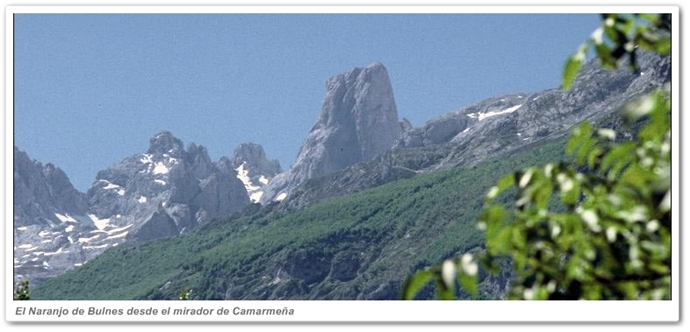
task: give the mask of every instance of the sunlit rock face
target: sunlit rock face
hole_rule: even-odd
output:
[[[276,178],[269,186],[262,201],[266,202],[279,198],[283,194],[289,195],[290,189],[309,179],[326,175],[363,161],[369,161],[379,154],[390,149],[403,132],[400,122],[387,69],[380,63],[376,62],[365,68],[355,68],[348,72],[330,78],[326,84],[326,93],[319,118],[304,141],[293,166],[286,174]]]

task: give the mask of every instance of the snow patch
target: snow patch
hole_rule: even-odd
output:
[[[125,237],[128,233],[128,231],[126,231],[122,233],[116,235],[108,236],[105,240],[115,239],[117,238],[121,238]]]
[[[77,222],[75,219],[68,215],[63,215],[59,213],[55,213],[56,217],[63,222],[72,222],[76,223]]]
[[[110,230],[109,230],[105,232],[109,235],[123,231],[133,226],[133,224],[129,224],[129,225],[119,228],[117,228]]]
[[[486,118],[498,115],[506,114],[514,112],[522,106],[522,103],[521,105],[517,105],[500,111],[494,112],[495,111],[484,113],[480,112],[479,115],[479,121],[481,121]]]
[[[100,249],[104,248],[108,246],[108,244],[102,244],[104,245],[92,246],[84,246],[81,248],[86,249]]]
[[[105,189],[114,189],[121,188],[121,186],[114,184],[107,180],[102,179],[98,181],[101,182],[105,182],[106,184],[106,186],[101,188]]]
[[[160,162],[157,162],[154,167],[153,172],[154,175],[159,174],[165,174],[169,173],[169,170],[166,165]]]
[[[125,191],[124,189],[120,189],[117,191],[118,195],[123,196],[124,196],[125,192]]]
[[[92,240],[99,237],[98,233],[97,235],[92,236],[87,238],[79,238],[78,241],[80,243],[87,243]]]
[[[66,233],[67,232],[72,232],[74,229],[74,225],[71,225],[65,228]]]
[[[79,267],[83,265],[83,263],[74,263],[75,268],[76,267]]]
[[[20,231],[24,231],[28,228],[26,227],[17,227],[19,228],[15,228]]]
[[[470,128],[469,127],[467,128],[466,129],[461,132],[464,133],[468,132]]]
[[[287,193],[284,192],[280,194],[275,198],[275,201],[282,201],[287,197]]]
[[[143,196],[140,196],[138,200],[139,203],[146,203],[147,201],[147,197]]]
[[[538,96],[534,98],[531,100],[534,101],[538,100],[541,96]]]
[[[99,219],[96,215],[92,214],[88,214],[89,218],[93,221],[94,225],[100,230],[104,229],[108,224],[110,220],[109,218]]]
[[[250,200],[254,203],[258,203],[260,200],[264,192],[262,191],[258,191],[253,193],[250,195]]]
[[[158,179],[155,179],[154,182],[160,184],[164,186],[166,185],[166,181]]]
[[[21,245],[20,245],[16,248],[23,249],[28,249],[34,246],[31,244],[23,244]]]
[[[236,169],[237,173],[237,178],[241,180],[243,183],[247,191],[250,192],[260,189],[260,187],[252,185],[251,180],[248,175],[249,170],[244,169],[245,164],[244,162]]]
[[[268,184],[269,180],[263,175],[261,175],[259,179],[259,182],[265,185]]]
[[[59,254],[63,252],[63,248],[59,248],[56,252],[48,252],[42,253],[46,256],[51,256]],[[64,252],[67,253],[69,252]]]
[[[152,159],[153,155],[151,154],[144,154],[143,154],[141,159],[140,157],[140,162],[144,163],[142,164],[147,164],[152,163]]]

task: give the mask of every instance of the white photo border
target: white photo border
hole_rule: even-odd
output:
[[[244,13],[495,13],[554,13],[651,12],[672,13],[674,22],[679,22],[679,6],[498,6],[405,6],[205,6],[201,7],[179,6],[9,6],[5,8],[6,21],[5,50],[5,162],[5,240],[5,319],[11,322],[257,322],[563,322],[678,322],[680,318],[680,230],[680,180],[680,169],[679,64],[679,24],[674,24],[672,34],[672,117],[672,226],[672,301],[564,301],[555,303],[551,301],[28,301],[15,301],[9,295],[13,293],[13,249],[12,209],[13,203],[12,181],[13,167],[9,162],[13,139],[13,14],[48,13]],[[91,308],[89,307],[128,310],[133,308],[142,310],[157,309],[158,315],[74,315],[75,310]],[[237,309],[275,309],[281,311],[292,311],[293,315],[259,316],[237,315]],[[30,307],[65,310],[68,314],[43,316],[19,314]],[[168,309],[211,310],[209,315],[162,315],[162,311]]]

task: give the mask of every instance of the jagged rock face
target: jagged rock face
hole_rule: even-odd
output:
[[[269,160],[267,158],[264,150],[261,145],[253,143],[243,143],[234,150],[232,161],[233,168],[237,168],[243,164],[250,170],[250,175],[259,174],[270,176],[274,176],[282,171],[279,161],[275,159]]]
[[[49,163],[45,165],[29,158],[27,154],[14,147],[14,182],[13,186],[14,192],[13,212],[14,218],[14,270],[16,279],[28,278],[33,285],[64,271],[60,266],[72,266],[88,255],[80,248],[62,253],[62,247],[71,247],[77,238],[69,236],[73,234],[91,230],[93,224],[85,216],[88,208],[85,195],[74,188],[67,176],[62,170]]]
[[[267,160],[264,149],[261,145],[253,143],[243,143],[234,150],[233,157],[231,163],[232,167],[237,172],[237,176],[243,183],[252,202],[258,203],[263,195],[263,189],[272,178],[283,171],[278,160]]]
[[[265,202],[272,198],[279,198],[293,187],[309,179],[326,175],[363,161],[369,161],[377,155],[390,149],[402,133],[402,127],[399,121],[392,89],[386,68],[382,64],[377,62],[365,68],[356,68],[347,73],[330,78],[327,82],[327,90],[319,119],[310,132],[304,142],[293,166],[286,175],[276,178],[267,190]]]
[[[14,206],[15,226],[22,226],[40,223],[39,218],[43,218],[58,222],[55,212],[77,214],[82,214],[87,210],[87,206],[84,194],[77,191],[73,186],[64,171],[49,163],[45,165],[29,158],[27,154],[14,147]]]
[[[670,58],[642,53],[638,56],[639,73],[633,73],[626,67],[613,71],[602,70],[595,60],[585,64],[570,90],[551,89],[529,94],[515,94],[487,99],[474,105],[463,108],[429,121],[422,126],[405,132],[402,138],[396,142],[396,147],[406,149],[437,147],[443,145],[451,149],[447,156],[432,166],[427,166],[424,170],[436,170],[465,165],[475,164],[491,156],[506,152],[546,139],[551,139],[568,134],[571,127],[585,120],[595,121],[600,118],[613,113],[628,102],[641,95],[670,81]]]
[[[226,216],[242,210],[250,203],[247,194],[228,158],[222,157],[218,163],[213,163],[204,147],[190,144],[186,152],[181,141],[168,132],[163,132],[152,137],[147,151],[126,158],[97,174],[96,179],[85,195],[75,190],[62,170],[49,164],[45,166],[31,160],[15,148],[15,278],[29,278],[34,285],[47,278],[60,274],[97,256],[108,248],[116,246],[127,240],[146,241],[175,236],[214,218]]]
[[[211,160],[205,148],[192,143],[185,152],[181,141],[168,132],[162,132],[151,138],[149,148],[145,154],[136,154],[123,160],[107,169],[98,173],[96,181],[87,193],[92,213],[102,219],[107,218],[111,224],[120,227],[127,225],[133,225],[129,236],[140,240],[167,237],[195,227],[200,224],[213,218],[227,215],[242,210],[249,202],[242,183],[237,179],[235,173],[225,167],[218,168]],[[151,228],[147,226],[147,235],[141,238],[136,235],[138,230],[154,220],[157,227]],[[162,222],[165,218],[157,217],[156,213],[167,213],[174,222]]]
[[[403,133],[393,149],[368,162],[356,164],[322,178],[306,181],[291,189],[290,201],[286,205],[291,209],[300,209],[325,199],[345,195],[417,174],[451,168],[471,166],[493,157],[545,141],[568,135],[572,127],[585,120],[613,128],[621,132],[621,137],[629,136],[628,128],[619,124],[613,114],[624,105],[639,96],[663,85],[670,81],[670,58],[641,53],[638,58],[640,73],[633,73],[626,67],[613,71],[602,70],[596,62],[592,61],[584,65],[572,88],[566,92],[561,89],[551,89],[529,94],[521,93],[489,98],[476,104],[462,108],[427,122],[420,127],[412,128],[402,120]]]

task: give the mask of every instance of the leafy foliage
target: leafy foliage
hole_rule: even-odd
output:
[[[29,280],[24,280],[17,282],[15,285],[15,289],[13,299],[16,300],[30,300],[31,292],[29,285]]]
[[[490,205],[480,219],[479,226],[487,230],[487,250],[482,259],[485,264],[493,267],[495,257],[511,257],[516,276],[508,298],[517,299],[670,299],[671,226],[670,221],[670,120],[667,96],[660,92],[643,100],[649,107],[643,112],[651,118],[635,142],[615,143],[615,132],[608,130],[593,130],[587,122],[575,129],[568,145],[568,151],[576,157],[576,163],[548,164],[543,167],[533,167],[507,176],[504,182],[517,189],[515,208],[509,210],[500,204]],[[567,209],[563,212],[555,212],[548,209],[552,196],[557,196]],[[487,198],[487,203],[492,204],[496,196],[501,194],[502,188],[495,187]]]
[[[603,25],[594,31],[589,39],[578,48],[577,52],[568,59],[564,68],[563,87],[567,90],[571,87],[584,60],[588,51],[593,48],[603,67],[607,69],[616,69],[620,60],[627,57],[629,65],[633,71],[637,71],[637,64],[636,59],[638,48],[644,51],[652,52],[662,55],[668,55],[671,51],[670,33],[671,25],[671,14],[602,14]]]
[[[192,295],[192,289],[187,288],[183,288],[180,292],[177,297],[177,300],[190,300]]]
[[[504,177],[486,195],[486,206],[477,225],[485,233],[485,248],[476,258],[484,268],[498,274],[507,258],[514,273],[508,299],[670,299],[671,268],[670,113],[669,90],[665,88],[628,105],[622,112],[629,123],[640,120],[645,123],[633,141],[618,141],[616,132],[610,129],[594,129],[587,121],[574,129],[565,149],[574,160],[520,170]],[[594,45],[599,58],[605,67],[613,69],[624,55],[628,55],[631,68],[636,69],[635,58],[636,46],[662,54],[670,53],[670,15],[626,15],[604,14],[604,23],[565,65],[564,88],[569,88],[575,78],[589,46]],[[463,266],[461,259],[456,258],[416,274],[407,281],[403,296],[409,300],[429,281],[436,280],[436,295],[443,300],[455,298],[448,292],[455,284],[449,276],[451,272],[464,279],[463,287],[471,292],[476,288],[477,277],[458,267]],[[513,206],[507,207],[505,199],[514,194]],[[639,20],[648,21],[649,25],[637,25]],[[604,32],[610,43],[602,40]],[[465,261],[473,261],[464,254]]]

